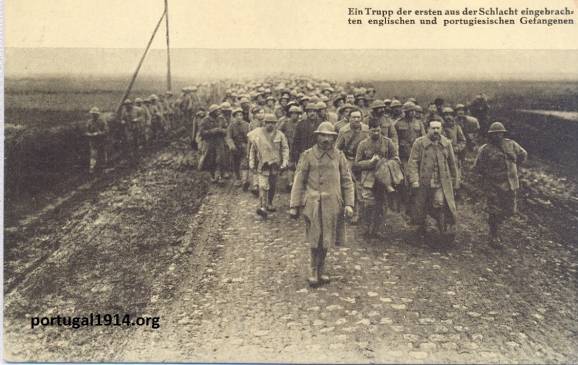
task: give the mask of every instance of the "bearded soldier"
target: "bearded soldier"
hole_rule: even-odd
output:
[[[412,147],[408,164],[407,175],[410,185],[416,192],[414,216],[415,222],[419,227],[417,232],[419,237],[424,238],[426,231],[426,211],[437,220],[440,233],[445,233],[447,224],[455,225],[456,219],[456,209],[453,189],[459,187],[459,177],[451,141],[442,135],[442,121],[432,120],[429,125],[428,134],[417,139]]]

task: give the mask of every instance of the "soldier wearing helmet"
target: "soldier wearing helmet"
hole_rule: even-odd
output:
[[[278,121],[274,114],[266,114],[264,117],[264,126],[252,131],[251,142],[249,156],[249,168],[256,173],[258,178],[259,196],[260,203],[256,213],[266,219],[269,212],[275,212],[273,202],[276,192],[277,179],[280,171],[285,170],[289,161],[289,148],[285,135],[280,131],[276,127]]]
[[[92,174],[96,172],[101,172],[106,165],[107,161],[107,140],[109,131],[108,124],[105,118],[101,115],[100,110],[96,107],[92,107],[89,112],[90,118],[87,123],[85,135],[87,137],[89,144],[89,173]]]
[[[219,184],[223,184],[222,175],[225,166],[225,138],[227,131],[223,126],[220,117],[220,107],[214,104],[209,107],[208,115],[199,123],[198,134],[202,141],[201,156],[199,160],[199,170],[204,171],[209,171],[211,175],[211,181]]]
[[[384,238],[384,233],[382,230],[384,223],[383,219],[386,206],[386,194],[394,192],[393,183],[391,180],[386,184],[377,177],[377,171],[384,163],[386,168],[389,173],[389,167],[393,162],[399,171],[399,163],[398,150],[391,139],[383,135],[380,120],[376,119],[371,119],[369,123],[369,131],[368,136],[364,140],[360,142],[357,148],[353,167],[360,171],[359,187],[360,193],[360,199],[362,215],[361,219],[364,227],[364,232],[367,237],[374,237],[378,236]]]
[[[392,118],[397,123],[398,120],[402,118],[403,113],[402,109],[402,105],[400,101],[396,99],[393,99],[390,104],[389,108],[391,112]]]
[[[506,219],[517,213],[517,193],[519,189],[518,166],[527,159],[527,151],[516,142],[504,137],[507,131],[501,122],[493,122],[489,128],[488,133],[488,143],[480,147],[472,170],[481,176],[483,189],[486,199],[488,219],[490,244],[498,247],[502,244],[499,229]]]
[[[396,147],[398,149],[398,137],[397,132],[394,126],[394,120],[389,117],[385,112],[386,110],[386,106],[384,102],[380,100],[374,100],[370,107],[371,107],[371,111],[368,118],[368,122],[374,119],[378,121],[381,126],[382,134],[386,137],[390,138]]]
[[[245,191],[249,188],[248,169],[248,142],[249,124],[243,118],[243,110],[240,108],[234,108],[232,111],[232,120],[227,129],[226,141],[231,154],[232,164],[232,169],[236,180],[235,180],[234,186],[242,186]]]
[[[415,104],[411,102],[406,102],[401,109],[403,110],[403,117],[396,122],[395,127],[398,137],[399,155],[404,171],[407,171],[407,167],[412,147],[415,141],[426,134],[422,123],[414,118],[415,108]],[[406,213],[410,215],[410,217],[414,215],[412,211],[413,207],[413,203],[408,186],[404,185],[400,190],[400,196],[401,200],[405,205]],[[391,102],[393,107],[395,100]]]
[[[478,139],[478,135],[480,128],[479,121],[474,117],[466,115],[465,105],[461,104],[457,104],[455,108],[456,114],[456,123],[460,125],[464,134],[466,138],[467,148],[470,151],[474,151],[477,144]]]
[[[458,171],[461,177],[462,169],[462,162],[465,158],[466,144],[466,139],[464,134],[460,125],[455,122],[454,114],[454,110],[449,107],[444,107],[442,111],[443,113],[442,117],[444,121],[442,134],[451,141],[455,156],[457,159],[456,164]]]
[[[289,150],[291,152],[294,148],[294,142],[295,132],[298,124],[302,115],[302,111],[300,107],[294,105],[289,108],[287,117],[283,119],[279,122],[278,128],[286,137],[288,142]],[[290,160],[286,169],[287,176],[288,186],[290,189],[293,183],[293,178],[296,165],[296,161]]]
[[[316,136],[314,132],[322,121],[320,117],[317,104],[312,103],[307,104],[305,109],[306,117],[299,122],[296,127],[293,144],[294,148],[291,152],[291,161],[295,163],[298,161],[301,153],[315,145],[316,140]]]
[[[142,138],[141,133],[144,127],[146,116],[146,114],[142,107],[135,106],[131,100],[127,99],[123,104],[124,104],[120,117],[121,123],[124,127],[126,135],[125,141],[126,141],[125,151],[132,163],[136,162],[139,156],[139,149],[142,143]]]
[[[297,218],[301,212],[304,216],[306,239],[310,247],[310,273],[308,279],[309,285],[314,288],[327,283],[331,280],[325,273],[325,260],[329,249],[334,246],[343,244],[345,240],[345,232],[344,215],[350,218],[353,214],[354,196],[354,188],[346,158],[341,151],[337,150],[334,145],[337,134],[331,122],[323,122],[313,131],[317,141],[312,147],[304,151],[299,160],[290,199],[290,217]]]

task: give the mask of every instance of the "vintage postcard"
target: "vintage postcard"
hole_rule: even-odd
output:
[[[4,0],[3,67],[3,360],[9,362],[341,363],[578,363],[578,238],[578,1],[500,1],[200,0]]]

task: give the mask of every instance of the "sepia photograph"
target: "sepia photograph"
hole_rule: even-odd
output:
[[[578,57],[577,1],[502,5],[498,2],[453,0],[444,5],[432,0],[348,2],[344,1],[180,0],[4,0],[3,83],[3,362],[325,363],[578,364]]]

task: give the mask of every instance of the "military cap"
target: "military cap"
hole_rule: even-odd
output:
[[[308,110],[319,110],[319,108],[316,103],[309,103],[307,104],[306,104],[305,108],[306,112]]]
[[[278,121],[276,116],[273,114],[265,114],[264,119],[264,121],[265,123],[270,122],[274,122],[276,123]]]
[[[454,113],[454,110],[450,107],[444,107],[442,111],[443,114],[447,114],[446,113],[450,114]]]
[[[461,109],[465,109],[465,105],[463,104],[457,104],[455,107],[455,109],[456,111]]]
[[[429,124],[429,125],[433,127],[434,126],[442,127],[442,121],[441,121],[437,119],[430,119]]]
[[[246,104],[250,103],[250,100],[246,97],[242,97],[239,102],[241,104]]]
[[[275,101],[275,98],[273,96],[268,96],[266,99],[267,101],[271,100]]]
[[[242,108],[236,107],[237,108],[233,108],[232,111],[232,115],[236,115],[235,114],[240,112],[241,113],[243,112]]]
[[[403,104],[402,109],[404,111],[415,111],[415,104],[412,102],[408,101]]]
[[[309,96],[305,95],[303,95],[300,99],[301,102],[306,101],[308,101],[312,99]]]
[[[321,91],[323,92],[324,91],[330,91],[332,94],[334,91],[334,89],[332,87],[328,86],[324,87],[323,87]]]
[[[204,117],[206,115],[206,111],[204,110],[200,110],[196,112],[196,116],[199,117]]]
[[[337,135],[336,131],[335,133],[335,128],[333,124],[330,122],[326,121],[321,123],[320,123],[318,127],[314,132],[314,134],[322,134],[338,136]]]
[[[396,99],[395,99],[391,101],[390,107],[392,108],[397,107],[401,107],[402,105],[400,101]]]
[[[289,115],[291,113],[297,113],[301,114],[302,113],[302,109],[299,107],[294,105],[290,107],[288,111]]]
[[[265,92],[265,88],[263,87],[259,87],[257,90],[258,93],[263,93]]]
[[[416,98],[412,97],[411,97],[406,100],[409,102],[413,102],[411,103],[417,104],[417,102]]]
[[[138,97],[136,98],[135,98],[134,102],[137,103],[141,103],[143,102],[142,98]]]
[[[124,100],[123,103],[125,105],[132,104],[133,102],[129,99],[128,98]]]
[[[320,98],[321,102],[327,103],[327,101],[328,103],[330,99],[325,95],[321,95]]]
[[[100,111],[98,107],[92,107],[89,112],[89,114],[100,114]]]
[[[158,96],[154,94],[152,94],[149,98],[152,100],[158,100]]]
[[[357,95],[355,95],[355,99],[362,99],[366,100],[367,98],[366,94],[365,93],[361,93]]]
[[[333,104],[335,106],[337,106],[337,104],[340,100],[345,101],[345,96],[341,95],[338,96],[338,97],[334,99]]]
[[[328,109],[327,108],[327,107],[326,103],[322,101],[318,101],[315,105],[317,106],[318,110]]]
[[[496,121],[491,124],[488,130],[488,133],[503,133],[507,132],[507,131],[502,123]]]
[[[377,99],[373,101],[371,105],[371,109],[384,108],[386,107],[385,103],[382,101],[378,99]]]
[[[190,91],[194,91],[193,92],[198,90],[198,87],[196,86],[192,86],[190,89]]]
[[[384,104],[389,105],[393,102],[392,101],[391,99],[385,99],[384,102]]]
[[[209,114],[211,114],[219,110],[220,108],[220,106],[216,104],[212,104],[209,108]]]
[[[337,112],[340,113],[346,109],[357,110],[358,110],[357,106],[354,105],[349,103],[346,103],[339,108]]]
[[[223,102],[222,104],[221,102],[220,109],[225,110],[231,110],[231,104],[228,102]]]
[[[290,96],[284,93],[284,94],[281,95],[279,99],[280,100],[284,99],[289,100],[290,98]]]
[[[415,105],[415,109],[413,109],[417,112],[421,113],[423,112],[423,108],[419,105]]]
[[[251,111],[254,114],[258,113],[260,111],[264,109],[261,106],[257,105],[253,107]]]
[[[184,93],[186,93],[191,91],[189,87],[184,87],[180,90]]]
[[[168,96],[172,96],[173,95],[172,91],[169,90],[164,93]]]

